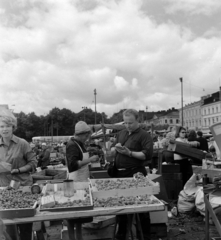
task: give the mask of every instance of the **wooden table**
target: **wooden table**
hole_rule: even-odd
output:
[[[94,208],[93,210],[79,211],[73,211],[51,212],[45,212],[47,211],[39,212],[38,210],[36,215],[32,217],[23,218],[7,219],[2,219],[4,223],[4,224],[8,225],[13,224],[19,224],[32,222],[43,221],[54,221],[60,219],[74,219],[88,217],[114,215],[131,214],[145,212],[157,211],[164,210],[166,206],[162,203],[159,204],[157,204],[142,206],[135,206],[127,207],[121,206],[123,207],[109,208]]]
[[[138,205],[139,206],[134,206],[122,207],[124,206],[113,208],[94,208],[93,210],[81,211],[73,211],[51,212],[39,212],[38,210],[36,216],[25,218],[6,219],[2,219],[4,223],[4,224],[8,225],[15,224],[20,224],[32,222],[51,221],[59,220],[64,219],[77,219],[87,217],[103,216],[112,215],[116,215],[127,214],[129,218],[130,222],[128,225],[126,240],[127,238],[129,233],[131,233],[132,223],[134,214],[137,218],[138,214],[135,213],[138,213],[156,211],[164,210],[166,206],[162,203],[158,203],[160,204],[155,204],[142,206]],[[71,229],[68,236],[72,236],[71,239],[72,240],[76,239],[72,231]],[[138,226],[141,230],[141,226],[139,222]],[[83,239],[81,237],[77,238],[77,240]],[[74,230],[74,226],[70,228]]]
[[[213,221],[220,236],[221,238],[221,226],[219,220],[218,220],[216,215],[209,201],[209,193],[214,190],[209,190],[205,187],[208,185],[204,186],[204,194],[205,210],[205,240],[210,240],[209,231],[209,219],[211,215]]]

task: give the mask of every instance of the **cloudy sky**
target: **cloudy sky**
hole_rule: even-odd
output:
[[[180,107],[181,84],[178,78],[183,77],[184,87],[184,104],[198,100],[202,96],[218,91],[221,83],[221,0],[72,0],[0,0],[0,104],[8,104],[16,112],[23,111],[27,113],[34,111],[38,114],[45,114],[54,107],[67,108],[75,112],[81,111],[83,106],[94,108],[94,89],[97,89],[97,110],[106,112],[109,116],[123,108],[134,108],[141,110],[153,111],[175,107]]]

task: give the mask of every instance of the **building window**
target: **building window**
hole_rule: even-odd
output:
[[[210,118],[208,118],[208,124],[210,127]]]
[[[165,119],[165,124],[167,124],[167,119]]]
[[[204,119],[204,126],[208,125],[207,124],[206,119]]]
[[[180,123],[179,122],[179,119],[176,119],[176,124]]]
[[[214,108],[212,108],[212,113],[214,113]]]
[[[208,108],[208,114],[210,114],[210,108]]]
[[[206,115],[206,109],[204,109],[204,115]]]
[[[219,118],[217,116],[216,121],[219,122]]]
[[[173,119],[170,119],[170,124],[174,123],[173,122]]]
[[[211,119],[213,120],[213,123],[215,123],[215,118]]]
[[[216,108],[216,112],[218,113],[218,105]]]

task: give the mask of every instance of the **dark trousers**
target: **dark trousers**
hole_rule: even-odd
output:
[[[193,173],[191,162],[187,159],[189,158],[185,158],[185,159],[178,160],[174,160],[174,163],[176,163],[180,165],[180,172],[182,173],[183,179],[183,186],[185,185],[188,180],[189,180]]]
[[[32,228],[33,224],[31,223],[27,223],[25,224],[19,224],[18,223],[17,228],[19,232],[20,240],[31,240],[32,238]],[[10,226],[6,226],[6,230],[11,239],[11,240],[18,239],[17,232],[16,233],[15,228],[17,226],[13,225],[8,225]]]
[[[143,235],[145,240],[149,240],[150,238],[150,217],[149,212],[145,213],[140,213],[139,216],[141,224],[142,232],[143,230]],[[126,234],[127,230],[127,215],[119,215],[118,217],[119,221],[117,237],[119,239],[125,239]],[[138,172],[140,172],[144,174],[145,177],[147,174],[145,167],[139,167],[129,170],[118,171],[117,174],[117,178],[122,178],[133,177],[134,174]],[[140,237],[138,232],[138,238]]]

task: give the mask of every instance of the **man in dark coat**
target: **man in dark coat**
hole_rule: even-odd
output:
[[[197,137],[196,142],[197,140],[200,144],[199,149],[203,150],[204,151],[208,152],[208,144],[207,140],[203,137],[203,133],[200,131],[197,132]]]
[[[138,112],[133,109],[128,109],[123,113],[124,123],[126,129],[122,130],[117,136],[115,143],[111,149],[112,153],[114,153],[116,157],[115,156],[117,171],[117,178],[124,178],[133,177],[134,174],[140,172],[146,177],[147,173],[145,166],[145,163],[152,158],[153,150],[153,142],[151,136],[144,130],[140,128],[138,120]],[[150,240],[150,220],[149,213],[141,213],[140,216],[141,226],[144,236],[144,240]],[[127,230],[127,216],[122,214],[119,218],[119,226],[117,235],[115,236],[117,240],[121,240],[125,239],[126,234]],[[137,237],[140,239],[140,236]]]

